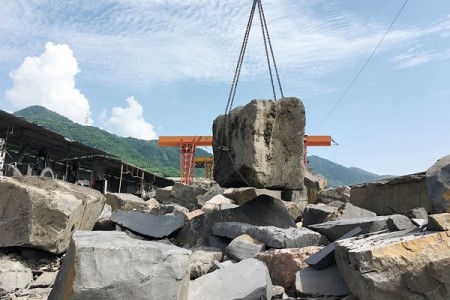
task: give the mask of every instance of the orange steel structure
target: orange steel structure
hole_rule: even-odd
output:
[[[182,183],[188,185],[192,182],[192,179],[194,175],[194,171],[195,163],[194,159],[195,155],[195,146],[211,146],[213,138],[212,136],[159,136],[159,146],[178,146],[180,149],[180,175]]]
[[[310,146],[331,146],[332,139],[331,136],[311,136],[305,135],[304,140],[304,162],[306,166],[307,164],[307,147]]]
[[[199,157],[195,158],[195,167],[198,168],[204,168],[205,170],[205,177],[211,179],[213,179],[213,174],[214,158],[212,157]]]

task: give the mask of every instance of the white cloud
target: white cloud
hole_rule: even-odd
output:
[[[90,116],[91,114],[88,100],[75,86],[75,77],[80,71],[76,60],[70,47],[65,44],[55,44],[48,42],[45,46],[45,51],[40,56],[26,57],[20,67],[9,74],[13,82],[13,87],[6,92],[6,97],[18,110],[33,105],[40,105],[67,117],[73,121],[85,125],[91,125],[93,122]]]
[[[99,117],[101,122],[105,129],[122,137],[131,137],[148,140],[155,139],[156,135],[153,125],[145,121],[143,114],[143,108],[141,104],[136,101],[134,97],[130,97],[126,99],[128,106],[124,108],[122,107],[113,107],[110,118],[105,109]]]

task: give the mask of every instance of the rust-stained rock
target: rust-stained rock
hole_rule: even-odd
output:
[[[406,231],[373,235],[366,237],[361,236],[337,242],[336,251],[336,260],[343,277],[353,294],[360,299],[400,299],[430,299],[439,300],[450,299],[450,232],[428,232]]]
[[[295,289],[295,280],[296,272],[309,266],[304,261],[312,255],[316,253],[324,247],[317,246],[308,246],[310,247],[279,249],[274,249],[256,254],[255,258],[267,264],[273,284],[282,286],[287,290],[291,290]]]

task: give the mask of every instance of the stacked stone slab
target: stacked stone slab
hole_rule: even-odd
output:
[[[237,187],[250,186],[258,188],[285,189],[299,190],[303,189],[304,167],[302,162],[304,147],[303,143],[305,122],[305,112],[303,104],[299,98],[283,98],[277,101],[267,100],[253,100],[245,106],[234,109],[227,116],[223,115],[216,118],[213,125],[214,175],[216,181],[223,187]]]

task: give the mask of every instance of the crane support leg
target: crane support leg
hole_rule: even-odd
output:
[[[187,185],[191,184],[193,176],[194,176],[194,171],[195,163],[194,165],[195,149],[195,143],[193,142],[181,142],[180,145],[180,175],[182,183]]]

